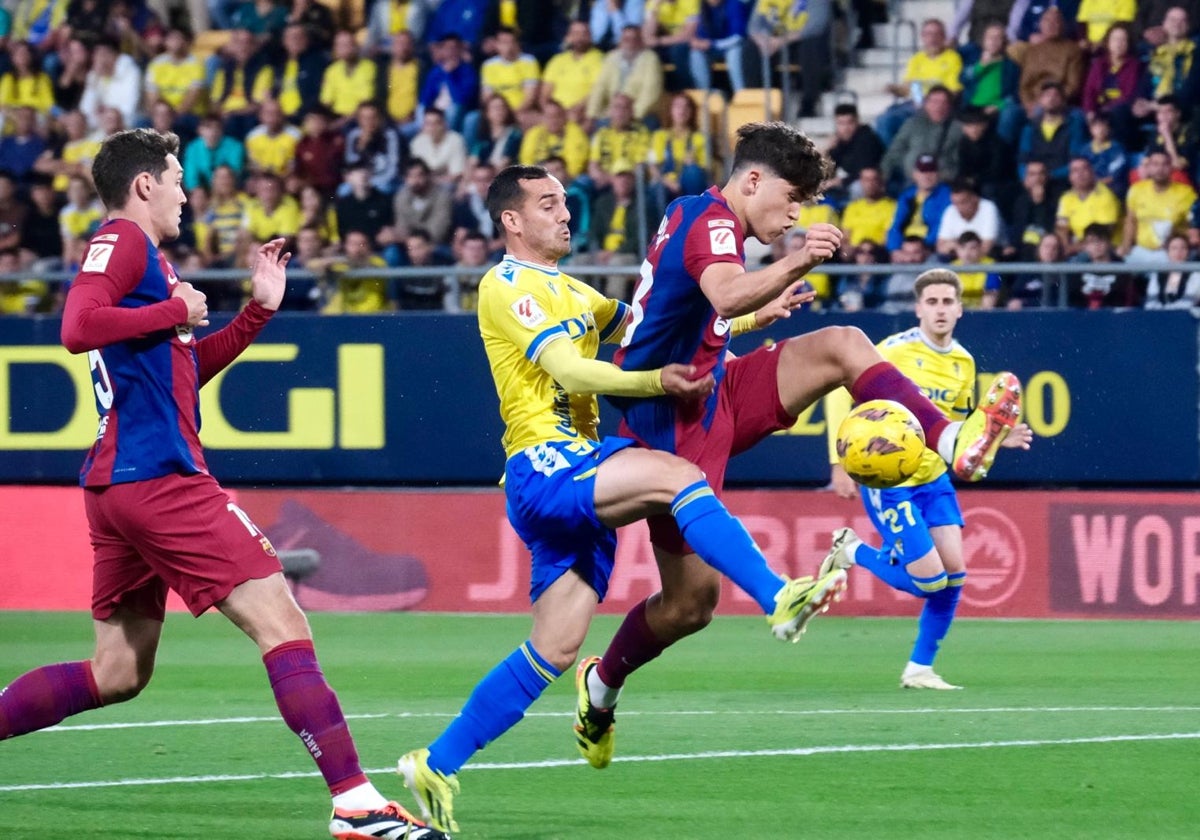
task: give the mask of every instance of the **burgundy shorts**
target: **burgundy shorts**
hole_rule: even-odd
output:
[[[701,412],[677,415],[675,426],[675,453],[701,468],[714,491],[720,496],[729,459],[753,446],[771,434],[794,425],[797,418],[789,414],[780,401],[778,385],[779,350],[784,341],[761,348],[727,363],[725,376],[718,389],[718,401],[711,424],[705,429]],[[648,518],[651,541],[657,547],[672,554],[680,555],[691,553],[672,516],[664,514]]]
[[[92,615],[96,620],[108,619],[120,605],[149,618],[163,620],[168,587],[180,595],[192,613],[197,616],[226,597],[238,585],[248,580],[264,578],[282,570],[271,542],[230,499],[211,475],[174,475],[85,490],[85,505],[94,552]]]

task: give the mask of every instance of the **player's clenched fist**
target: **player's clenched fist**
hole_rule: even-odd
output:
[[[715,386],[715,381],[712,375],[708,374],[700,378],[695,378],[696,370],[694,365],[668,364],[662,369],[661,380],[665,393],[672,396],[687,399],[700,399],[709,395]]]
[[[806,230],[805,243],[801,251],[803,261],[809,265],[815,265],[833,257],[841,247],[842,233],[836,226],[826,223],[815,223]]]
[[[172,289],[172,297],[177,297],[184,300],[188,308],[188,316],[185,323],[189,326],[208,326],[207,316],[208,312],[205,294],[194,288],[189,282],[180,282]]]

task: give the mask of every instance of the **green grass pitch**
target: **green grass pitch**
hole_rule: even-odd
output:
[[[578,760],[571,736],[573,675],[563,675],[513,731],[487,748],[460,774],[459,837],[501,840],[632,840],[636,838],[1180,838],[1197,836],[1195,784],[1200,737],[1200,659],[1196,623],[958,621],[944,647],[938,669],[964,692],[901,691],[897,682],[916,627],[913,619],[853,619],[825,616],[794,646],[771,640],[761,619],[720,617],[705,632],[680,644],[631,680],[618,713],[617,761],[598,772]],[[57,729],[0,743],[0,836],[4,838],[321,838],[328,813],[327,792],[299,743],[278,719],[255,648],[220,617],[169,617],[154,679],[140,699],[73,718]],[[365,768],[382,791],[412,805],[391,768],[402,751],[427,744],[456,712],[478,678],[526,637],[525,616],[317,614],[311,617],[323,666],[351,722]],[[0,613],[0,686],[35,665],[89,655],[90,618],[82,614]],[[616,626],[616,618],[598,618],[583,653],[599,653]]]

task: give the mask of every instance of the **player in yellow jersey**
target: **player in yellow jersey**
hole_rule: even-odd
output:
[[[833,444],[837,428],[849,407],[849,394],[842,388],[827,396],[826,407],[834,490],[845,499],[861,494],[868,514],[885,543],[878,550],[864,543],[849,527],[835,531],[833,548],[820,570],[862,565],[892,587],[924,599],[915,645],[900,681],[905,688],[957,689],[933,671],[933,660],[952,623],[966,577],[962,535],[963,518],[944,460],[928,449],[916,474],[896,489],[859,488],[839,464]],[[975,358],[952,337],[954,328],[963,313],[961,279],[951,270],[938,268],[925,271],[915,281],[917,327],[888,337],[878,345],[881,355],[914,381],[950,419],[963,419],[971,412],[976,382]],[[1017,423],[1000,446],[1029,449],[1033,434],[1025,423]],[[993,397],[994,385],[984,401]]]
[[[715,387],[712,377],[696,378],[693,366],[676,364],[632,373],[595,358],[601,342],[619,342],[628,323],[628,307],[559,272],[557,262],[571,251],[564,186],[540,166],[513,166],[499,172],[488,191],[487,208],[508,244],[504,260],[486,274],[479,285],[479,324],[500,401],[507,461],[504,482],[510,522],[532,553],[531,593],[533,624],[531,636],[481,680],[459,715],[428,748],[412,751],[399,760],[398,769],[435,825],[457,830],[452,811],[458,771],[474,753],[515,725],[544,689],[573,664],[597,605],[605,595],[614,559],[616,528],[654,514],[671,514],[696,553],[760,601],[777,638],[795,639],[815,613],[825,607],[844,586],[845,573],[837,569],[815,584],[809,577],[789,582],[772,572],[748,533],[715,496],[699,468],[672,454],[634,447],[632,439],[598,437],[598,394],[649,396],[669,394],[681,400],[702,399]],[[612,753],[611,719],[588,722],[603,731],[588,732],[604,754],[588,757],[607,764]]]

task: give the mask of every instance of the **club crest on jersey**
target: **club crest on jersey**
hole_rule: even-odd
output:
[[[190,343],[193,339],[194,335],[194,331],[192,327],[185,325],[177,325],[175,329],[177,336],[181,343],[186,344]]]
[[[525,295],[511,304],[511,308],[519,322],[527,328],[532,328],[546,321],[547,315],[531,295]]]
[[[738,252],[735,234],[731,228],[723,227],[715,228],[709,230],[711,254],[716,255],[726,254],[736,256]]]
[[[712,327],[713,331],[718,337],[722,337],[729,333],[731,326],[731,320],[722,317],[718,317],[713,322]]]

